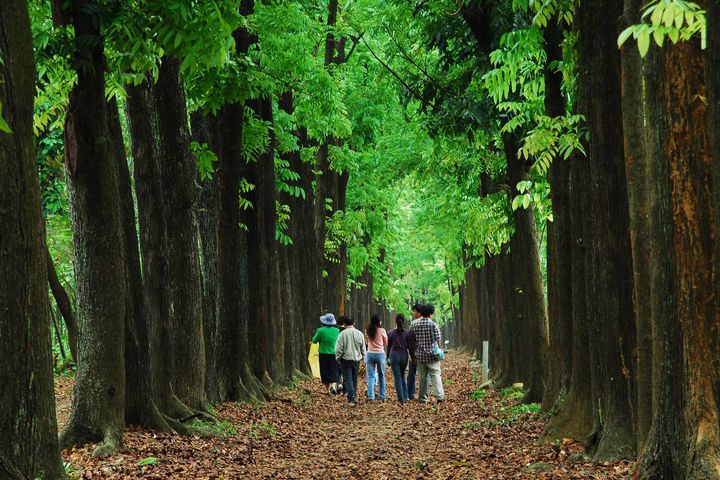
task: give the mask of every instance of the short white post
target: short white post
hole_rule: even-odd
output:
[[[482,381],[485,382],[489,380],[489,364],[488,366],[489,358],[489,341],[483,341],[482,360]]]

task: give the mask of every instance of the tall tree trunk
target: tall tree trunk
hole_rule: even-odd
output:
[[[217,324],[218,269],[217,238],[219,234],[218,219],[218,174],[216,165],[216,171],[209,178],[203,179],[198,175],[197,181],[200,186],[200,191],[195,209],[195,215],[198,225],[198,233],[200,242],[202,290],[203,294],[203,319],[206,359],[205,382],[208,401],[215,404],[226,400],[220,390],[218,378],[218,366],[221,359],[217,354],[216,345],[219,340],[217,334],[218,322]],[[205,116],[200,110],[191,114],[192,139],[200,144],[206,144],[217,155],[219,148],[213,138],[213,131],[216,118]]]
[[[518,321],[517,349],[519,366],[526,392],[523,402],[541,402],[544,391],[544,380],[548,338],[547,327],[547,318],[540,266],[539,247],[535,219],[534,209],[519,208],[513,212],[513,221],[515,229],[510,245],[510,256],[512,260],[512,293],[515,297],[516,317],[510,321]],[[512,197],[518,194],[516,187],[518,183],[528,179],[528,168],[524,161],[517,155],[517,139],[507,136],[503,139],[508,167],[508,174]]]
[[[197,230],[193,218],[195,162],[190,149],[187,113],[183,86],[179,71],[180,61],[171,57],[166,57],[162,60],[158,81],[154,89],[157,113],[159,140],[157,179],[161,185],[160,210],[162,216],[163,238],[164,308],[163,313],[170,329],[165,332],[169,337],[170,349],[166,350],[166,366],[173,366],[167,370],[161,369],[155,372],[156,381],[170,374],[174,394],[186,405],[195,410],[205,409],[207,403],[205,393],[205,351]],[[161,348],[166,339],[152,338],[155,348]]]
[[[543,411],[555,410],[558,402],[565,398],[570,386],[572,363],[572,320],[571,261],[570,213],[569,196],[570,161],[559,158],[555,158],[548,172],[548,180],[550,184],[553,215],[553,221],[547,223],[547,274],[549,341],[548,364],[553,366],[546,370],[546,388],[543,400]],[[556,18],[549,22],[544,34],[545,38],[546,63],[544,71],[545,85],[545,114],[551,117],[558,117],[566,114],[566,103],[561,89],[562,73],[553,66],[553,62],[562,60],[563,55],[561,43],[563,39],[562,30]]]
[[[590,207],[590,201],[586,193],[590,179],[586,166],[587,158],[573,154],[570,158],[569,198],[570,210],[570,253],[571,299],[572,329],[570,385],[565,401],[557,404],[557,410],[552,413],[542,436],[551,440],[564,437],[585,440],[592,432],[594,415],[592,386],[589,377],[591,370],[591,359],[589,346],[591,341],[587,324],[585,264],[586,250],[588,236],[585,218]]]
[[[241,245],[244,234],[241,230],[241,212],[239,202],[241,195],[240,188],[245,162],[242,156],[242,146],[241,142],[244,117],[243,104],[229,104],[222,107],[216,123],[217,149],[219,161],[217,175],[218,186],[217,241],[218,268],[217,315],[217,344],[218,379],[221,395],[225,398],[236,400],[257,394],[258,388],[247,374],[253,356],[249,354],[250,325],[250,317],[243,314],[243,286],[241,270],[255,268],[242,253],[248,248]],[[242,373],[246,371],[245,378],[250,390],[246,390]],[[257,284],[251,282],[248,287],[255,288]],[[250,298],[256,297],[256,292],[251,292]]]
[[[126,287],[125,348],[126,403],[125,410],[125,420],[127,424],[142,425],[165,431],[172,430],[162,417],[156,405],[150,382],[150,363],[147,312],[142,284],[137,236],[135,212],[128,165],[116,101],[114,99],[107,104],[108,125],[113,143],[113,157],[117,163],[118,186],[124,242],[124,251],[117,253],[124,259]]]
[[[10,479],[38,478],[44,476],[52,479],[65,477],[58,446],[51,368],[50,315],[47,288],[47,261],[40,205],[40,191],[36,168],[32,127],[35,74],[28,4],[21,0],[9,0],[0,10],[0,59],[0,102],[4,117],[13,133],[0,132],[0,223],[7,228],[0,237],[0,312],[0,332],[0,377],[3,385],[0,391],[0,403],[3,407],[0,419],[0,477]]]
[[[697,39],[666,46],[661,53],[657,71],[652,71],[660,80],[651,96],[660,104],[652,108],[659,132],[659,161],[666,170],[664,176],[657,178],[659,191],[670,197],[668,222],[671,229],[671,249],[663,253],[674,260],[669,277],[673,307],[670,315],[659,319],[657,330],[662,333],[663,346],[658,412],[654,419],[647,443],[635,476],[641,478],[719,479],[718,461],[720,454],[720,376],[719,363],[720,301],[716,294],[718,280],[718,263],[716,205],[708,200],[713,197],[711,148],[707,106],[703,99],[707,97],[704,56]]]
[[[126,101],[134,164],[134,181],[138,207],[140,242],[140,248],[142,256],[142,280],[145,302],[150,348],[151,384],[154,390],[159,407],[162,412],[177,418],[186,416],[192,412],[172,394],[171,379],[169,375],[172,370],[172,364],[169,360],[172,344],[171,330],[164,310],[165,300],[164,263],[162,250],[163,240],[163,231],[161,205],[162,188],[159,181],[158,162],[159,150],[157,126],[157,116],[154,106],[153,87],[145,82],[138,86],[127,86],[128,97]]]
[[[349,173],[332,169],[330,156],[332,148],[338,148],[343,144],[339,138],[330,137],[323,141],[318,151],[317,170],[322,172],[316,183],[317,189],[315,226],[317,242],[324,248],[320,251],[322,263],[327,274],[323,281],[322,304],[323,309],[333,312],[337,315],[345,315],[345,298],[347,286],[347,253],[346,246],[342,240],[338,241],[335,252],[330,252],[331,258],[325,258],[324,245],[327,232],[326,223],[326,217],[345,210],[347,184],[349,179]],[[335,29],[337,21],[338,8],[339,0],[328,0],[328,16],[327,20],[328,32],[326,36],[324,62],[326,69],[331,65],[340,65],[346,61],[345,50],[345,39],[336,37]]]
[[[271,129],[268,147],[260,153],[255,161],[246,165],[244,177],[256,187],[247,195],[253,208],[246,211],[245,222],[248,227],[248,264],[249,284],[253,290],[250,297],[249,337],[253,339],[251,347],[254,373],[265,385],[271,385],[271,379],[283,381],[282,367],[283,362],[282,355],[284,341],[282,337],[282,322],[280,317],[279,266],[278,246],[275,239],[276,219],[276,196],[274,167],[275,145],[274,133]],[[272,125],[273,121],[271,97],[267,96],[249,103],[258,118]]]
[[[72,2],[73,22],[76,34],[75,57],[79,65],[77,86],[71,92],[64,133],[65,155],[73,231],[80,335],[77,373],[71,417],[60,437],[61,448],[92,442],[103,442],[92,452],[96,455],[108,454],[122,447],[125,407],[124,320],[127,314],[125,301],[127,281],[125,277],[123,217],[118,186],[118,175],[112,136],[108,124],[107,104],[104,93],[104,77],[105,65],[99,21],[95,13],[99,7],[94,1],[76,0]]]
[[[639,454],[646,440],[654,414],[653,381],[661,373],[653,369],[653,358],[654,332],[652,318],[652,261],[656,254],[655,239],[651,226],[653,202],[651,160],[646,152],[644,120],[647,113],[644,102],[643,68],[638,49],[632,42],[627,42],[621,50],[622,70],[622,103],[625,163],[627,175],[629,218],[633,273],[633,299],[636,315],[637,349],[637,417],[637,449]],[[628,26],[640,23],[642,2],[638,0],[625,0],[623,23]]]
[[[66,291],[61,284],[56,271],[52,257],[46,244],[45,250],[48,281],[59,310],[64,320],[68,335],[68,342],[73,360],[77,363],[78,337],[77,322],[73,314],[71,302]]]
[[[586,110],[580,111],[586,116],[590,135],[587,168],[590,180],[586,193],[593,203],[585,218],[590,234],[586,248],[586,304],[590,330],[591,352],[596,352],[591,369],[596,404],[595,434],[591,443],[597,459],[631,457],[636,450],[635,425],[635,365],[633,359],[635,348],[635,315],[632,299],[633,283],[622,123],[621,70],[620,53],[617,47],[618,26],[617,19],[623,14],[623,3],[618,0],[610,2],[596,0],[582,3],[577,12],[579,35],[579,95],[585,98]]]
[[[295,308],[285,308],[289,318],[285,318],[286,342],[286,364],[290,354],[293,359],[293,368],[304,374],[309,373],[306,346],[310,339],[311,330],[320,314],[320,308],[318,280],[320,276],[316,263],[312,262],[317,249],[313,241],[315,234],[308,234],[308,228],[312,229],[312,165],[302,161],[301,150],[307,141],[305,134],[301,129],[294,133],[298,139],[298,149],[284,154],[283,158],[288,162],[288,168],[300,175],[299,185],[303,190],[305,197],[285,194],[280,200],[290,207],[290,218],[288,224],[288,233],[294,245],[282,249],[285,265],[281,275],[286,277],[282,306],[291,305]],[[291,92],[286,92],[280,96],[278,104],[281,111],[289,115],[294,114],[294,100]]]

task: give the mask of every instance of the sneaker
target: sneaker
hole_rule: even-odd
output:
[[[349,405],[350,407],[354,407],[358,404],[356,402],[352,401],[350,403],[349,401]]]
[[[328,390],[328,393],[332,395],[335,395],[337,392],[335,388],[335,387],[330,386]]]
[[[437,402],[438,404],[446,402],[445,401],[445,399],[437,399]]]

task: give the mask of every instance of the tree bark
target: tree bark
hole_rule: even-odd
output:
[[[587,168],[590,181],[585,192],[592,202],[585,216],[590,236],[586,245],[585,277],[587,318],[590,331],[593,387],[593,397],[596,402],[595,430],[591,443],[596,459],[633,457],[636,448],[635,427],[635,365],[632,357],[636,346],[635,314],[632,301],[633,281],[627,198],[627,185],[623,144],[620,52],[617,47],[619,28],[617,20],[623,13],[622,1],[603,2],[598,0],[583,3],[578,10],[576,19],[579,30],[579,95],[585,98],[585,109],[581,111],[586,117],[590,135]]]
[[[156,405],[153,391],[150,382],[150,364],[147,311],[142,283],[136,225],[136,219],[128,165],[116,101],[112,99],[107,105],[108,125],[113,143],[113,158],[117,161],[118,186],[124,241],[124,251],[118,253],[124,259],[126,287],[126,316],[124,320],[125,330],[125,371],[126,381],[125,412],[125,423],[141,425],[164,431],[171,431],[170,427],[163,418]]]
[[[526,393],[523,402],[541,402],[545,388],[544,383],[545,366],[548,345],[547,318],[540,266],[539,247],[535,220],[534,209],[519,208],[512,213],[515,230],[510,243],[510,255],[512,263],[512,277],[511,292],[514,297],[515,317],[510,321],[517,321],[517,362]],[[508,168],[508,174],[512,197],[518,194],[516,186],[520,181],[528,180],[528,168],[524,161],[517,156],[517,140],[507,135],[503,139]]]
[[[635,474],[636,478],[658,479],[662,478],[705,479],[719,479],[718,461],[720,454],[720,377],[719,360],[720,304],[717,296],[718,264],[716,205],[707,200],[713,196],[711,143],[708,119],[708,107],[703,99],[707,98],[705,57],[697,39],[664,46],[659,60],[657,89],[650,95],[659,104],[652,109],[658,128],[659,145],[658,160],[665,169],[665,175],[658,178],[659,191],[668,195],[670,200],[667,220],[671,231],[671,249],[663,253],[673,259],[669,276],[672,306],[671,315],[659,319],[657,330],[661,332],[664,347],[661,370],[658,413],[654,418],[647,444]]]
[[[547,412],[556,411],[560,402],[565,399],[570,386],[571,377],[573,345],[571,265],[570,207],[569,199],[570,160],[555,158],[548,172],[548,180],[550,185],[553,216],[553,221],[547,223],[547,275],[549,339],[548,364],[553,366],[546,371],[546,388],[543,400],[543,411]],[[563,60],[563,55],[561,43],[563,39],[562,31],[557,19],[552,19],[544,32],[545,39],[546,63],[544,71],[545,85],[545,114],[551,117],[558,117],[566,114],[566,103],[561,91],[562,73],[552,66],[552,62]]]
[[[261,382],[269,386],[273,379],[282,382],[286,380],[281,367],[283,363],[284,340],[280,315],[279,266],[278,244],[275,239],[276,221],[276,195],[274,166],[275,148],[274,132],[271,131],[269,144],[265,150],[259,154],[254,163],[247,162],[243,176],[256,187],[247,196],[253,207],[245,212],[245,223],[248,227],[248,265],[249,284],[252,290],[250,298],[249,336],[254,339],[251,348],[254,373]],[[270,96],[248,102],[258,118],[273,125],[272,102]]]
[[[60,437],[61,448],[92,442],[103,442],[92,452],[96,455],[108,454],[123,447],[122,435],[125,411],[124,320],[127,314],[125,301],[127,281],[123,256],[124,247],[123,218],[118,185],[117,161],[114,157],[113,141],[109,127],[104,80],[105,63],[99,21],[95,13],[98,7],[94,1],[76,0],[72,2],[73,22],[76,34],[75,59],[78,66],[78,83],[71,93],[64,131],[65,155],[73,232],[80,335],[78,349],[78,365],[71,417]]]
[[[217,333],[218,325],[217,321],[218,271],[217,238],[219,234],[218,219],[218,174],[216,165],[216,170],[212,176],[203,180],[198,175],[197,182],[200,186],[200,191],[195,209],[195,216],[197,220],[200,245],[201,261],[200,259],[203,299],[203,319],[206,360],[205,382],[208,399],[213,405],[228,399],[221,393],[218,378],[218,366],[221,359],[217,354],[216,346],[219,340]],[[192,139],[201,144],[207,144],[211,150],[217,155],[219,147],[213,138],[216,118],[205,116],[200,110],[191,114]]]
[[[159,138],[157,177],[162,193],[159,204],[163,231],[162,257],[163,261],[164,305],[163,314],[167,323],[165,334],[169,336],[170,349],[164,351],[166,366],[172,366],[168,370],[160,369],[155,372],[156,383],[169,376],[171,380],[174,394],[186,405],[195,410],[205,409],[207,405],[205,393],[205,352],[197,229],[193,218],[195,162],[190,150],[187,112],[184,91],[179,71],[180,61],[171,57],[165,57],[162,61],[158,81],[153,91],[155,97]],[[162,344],[169,340],[156,337],[160,333],[157,329],[152,339],[156,349],[162,351]]]
[[[653,259],[657,254],[651,223],[654,198],[652,188],[652,166],[645,147],[645,118],[647,114],[643,90],[643,63],[638,50],[634,42],[627,42],[622,48],[621,54],[622,68],[622,99],[625,163],[627,175],[630,236],[631,240],[633,275],[633,299],[636,315],[637,355],[637,389],[636,396],[637,424],[636,429],[638,454],[644,444],[653,419],[656,400],[653,396],[653,382],[660,374],[653,366],[654,331],[652,317],[652,276],[651,271]],[[640,23],[642,2],[638,0],[625,0],[623,19],[624,27]]]
[[[0,132],[0,223],[7,228],[0,237],[0,312],[0,376],[3,380],[0,390],[0,403],[3,407],[0,419],[0,477],[14,479],[47,477],[53,479],[65,477],[58,446],[51,364],[50,326],[46,248],[42,220],[39,183],[36,169],[32,126],[35,74],[30,21],[27,1],[9,0],[0,10],[0,82],[0,103],[3,107],[3,116],[13,133]]]
[[[572,354],[570,385],[565,401],[558,402],[556,411],[551,411],[551,416],[543,434],[544,438],[552,440],[559,438],[572,438],[584,441],[592,432],[594,415],[592,386],[589,377],[591,370],[591,362],[590,349],[591,339],[587,325],[585,261],[588,233],[585,218],[590,207],[590,200],[585,193],[590,179],[586,167],[587,158],[579,155],[571,155],[570,160],[569,196],[570,212],[570,257],[572,332],[571,350]]]

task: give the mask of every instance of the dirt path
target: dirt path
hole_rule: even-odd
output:
[[[197,479],[214,478],[237,479],[395,479],[414,478],[437,479],[594,479],[623,479],[631,472],[628,462],[597,465],[587,463],[581,456],[582,445],[537,445],[544,424],[540,416],[514,404],[514,399],[495,391],[478,400],[470,400],[478,376],[464,355],[454,354],[442,365],[447,401],[442,405],[396,404],[391,373],[388,377],[389,401],[370,403],[363,401],[356,407],[349,407],[343,397],[324,395],[318,380],[302,383],[299,388],[278,393],[284,399],[263,404],[225,404],[217,411],[226,421],[216,429],[225,433],[222,437],[180,437],[131,428],[125,438],[129,451],[103,459],[92,459],[87,455],[92,446],[65,452],[65,457],[76,471],[75,478],[178,478]],[[151,465],[138,466],[143,459]]]

